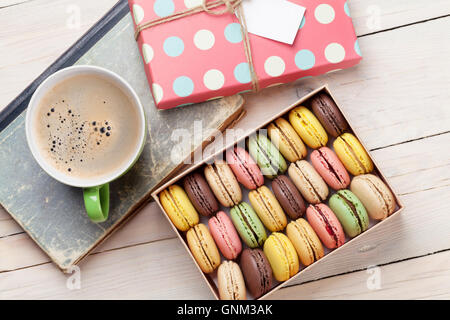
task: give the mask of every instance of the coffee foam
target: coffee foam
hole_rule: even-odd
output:
[[[47,92],[38,105],[33,127],[38,147],[45,160],[57,170],[75,177],[83,179],[99,179],[110,174],[125,165],[138,147],[140,135],[142,129],[138,112],[127,95],[117,86],[109,80],[100,76],[88,75],[77,75],[63,81]]]

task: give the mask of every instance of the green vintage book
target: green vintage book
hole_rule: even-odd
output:
[[[114,71],[123,77],[134,87],[146,109],[149,125],[149,131],[145,148],[138,162],[127,174],[111,184],[111,203],[110,216],[106,223],[93,224],[85,214],[81,189],[66,186],[54,180],[41,170],[29,151],[26,141],[24,124],[25,112],[20,115],[5,129],[0,133],[0,203],[20,225],[63,271],[76,264],[150,199],[150,192],[168,175],[178,169],[180,164],[170,161],[170,153],[177,142],[171,140],[172,132],[176,129],[181,129],[188,133],[193,133],[195,127],[202,126],[202,135],[176,151],[180,161],[187,157],[218,129],[222,130],[241,113],[243,99],[239,96],[226,98],[182,108],[167,110],[158,110],[154,106],[139,52],[133,37],[133,27],[131,18],[129,14],[122,19],[76,63],[98,65]]]

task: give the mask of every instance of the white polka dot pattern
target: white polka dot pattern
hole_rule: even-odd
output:
[[[236,18],[225,14],[218,17],[204,13],[192,16],[167,22],[162,26],[156,26],[142,32],[138,41],[149,80],[153,83],[151,87],[157,107],[165,109],[177,106],[184,106],[202,101],[253,90],[252,74],[245,54],[242,31]],[[288,0],[306,7],[306,12],[299,27],[297,38],[292,45],[288,45],[249,34],[254,67],[261,89],[330,72],[352,66],[361,60],[361,51],[351,21],[348,0],[322,0],[316,1]],[[137,25],[202,5],[202,0],[129,0],[133,19]]]
[[[277,77],[283,74],[285,70],[285,63],[283,59],[281,57],[277,56],[271,56],[265,61],[264,68],[267,74],[271,76],[272,77]]]

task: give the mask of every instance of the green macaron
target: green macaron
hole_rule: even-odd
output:
[[[329,206],[336,215],[338,219],[343,227],[346,234],[350,237],[354,237],[367,230],[369,223],[369,218],[365,208],[361,202],[356,196],[356,195],[349,190],[345,189],[339,191],[332,196],[329,201]]]
[[[255,159],[263,174],[265,176],[271,179],[275,178],[279,174],[284,173],[287,169],[287,164],[285,160],[277,148],[273,144],[266,136],[262,134],[258,134],[258,135],[250,137],[248,143],[250,155]]]
[[[245,202],[241,202],[241,203],[233,207],[230,211],[231,218],[233,223],[237,230],[240,236],[249,248],[255,248],[263,244],[267,237],[264,227],[262,223],[255,212],[249,204]]]

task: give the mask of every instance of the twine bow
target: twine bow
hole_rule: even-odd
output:
[[[202,4],[198,6],[172,14],[168,16],[152,20],[136,26],[135,35],[136,41],[139,37],[140,33],[144,30],[160,24],[166,23],[175,20],[202,12],[206,12],[207,14],[220,16],[226,14],[235,14],[241,27],[244,49],[250,73],[252,85],[255,92],[259,91],[259,81],[256,73],[254,67],[251,50],[246,23],[241,4],[243,0],[218,0],[207,2],[207,0],[202,0]],[[220,10],[216,9],[225,6]]]

